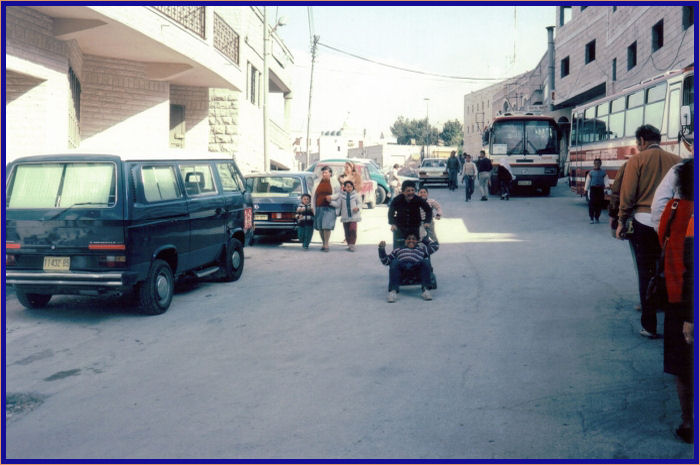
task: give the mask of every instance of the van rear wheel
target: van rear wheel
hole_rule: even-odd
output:
[[[240,241],[234,238],[230,238],[224,252],[225,254],[223,265],[223,274],[224,272],[223,280],[227,282],[232,282],[238,280],[242,275],[244,264],[244,256],[243,247]]]
[[[16,289],[16,295],[18,300],[23,306],[27,308],[32,309],[44,308],[48,303],[53,296],[50,294],[45,294],[27,293],[20,289]]]
[[[151,315],[162,314],[168,309],[173,297],[174,291],[174,280],[172,271],[168,263],[159,259],[155,259],[152,263],[145,281],[140,284],[137,292],[139,309],[143,313]]]

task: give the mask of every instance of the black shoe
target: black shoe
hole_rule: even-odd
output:
[[[675,431],[675,435],[684,442],[689,444],[693,444],[694,440],[693,427],[687,427],[679,426]]]

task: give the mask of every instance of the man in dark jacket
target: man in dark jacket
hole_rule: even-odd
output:
[[[407,180],[402,183],[401,190],[401,194],[398,195],[391,201],[388,212],[388,219],[393,235],[393,243],[394,249],[404,246],[404,239],[409,233],[414,234],[419,237],[419,229],[422,222],[424,227],[429,228],[432,221],[432,210],[428,203],[423,199],[415,194],[416,190],[415,183]],[[425,220],[421,219],[421,208],[425,214]]]
[[[449,184],[449,188],[451,191],[457,189],[457,177],[460,170],[460,163],[456,156],[456,151],[452,151],[450,156],[447,161],[448,178]]]
[[[490,182],[491,173],[492,169],[492,164],[490,159],[486,158],[484,150],[481,150],[477,161],[476,162],[478,173],[478,181],[480,189],[482,194],[481,201],[487,201],[489,193],[488,189]]]

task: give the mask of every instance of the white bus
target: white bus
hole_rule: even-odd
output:
[[[516,178],[512,187],[523,187],[540,189],[544,195],[549,195],[551,187],[556,186],[559,177],[560,147],[560,131],[556,122],[553,118],[546,116],[527,114],[520,115],[506,114],[495,118],[491,125],[484,132],[482,142],[483,149],[494,165],[491,181],[491,194],[498,191],[497,166],[502,159],[506,156]]]

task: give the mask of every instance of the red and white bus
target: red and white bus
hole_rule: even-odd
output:
[[[573,108],[569,158],[569,181],[572,191],[583,196],[586,175],[593,167],[593,161],[597,158],[601,159],[603,168],[612,184],[618,170],[629,158],[637,153],[635,135],[636,128],[644,124],[649,124],[659,129],[662,137],[660,146],[664,149],[685,158],[692,157],[694,108],[693,67],[672,71],[627,88],[620,92]]]
[[[495,192],[498,188],[498,181],[495,175],[497,166],[500,160],[506,157],[516,178],[514,182],[514,187],[527,187],[540,189],[544,195],[548,195],[551,188],[557,185],[559,175],[560,145],[560,130],[555,120],[547,116],[528,114],[507,114],[496,117],[490,126],[483,133],[482,145],[483,149],[494,165],[494,170],[492,176],[492,188]]]

